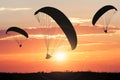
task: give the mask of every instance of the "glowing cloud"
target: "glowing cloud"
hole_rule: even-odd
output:
[[[74,18],[70,17],[72,18],[69,18],[72,23],[83,23],[90,22],[92,20],[90,19],[86,19]]]
[[[29,34],[30,38],[39,39],[45,39],[45,35],[47,38],[47,35],[35,34],[30,34],[30,36]],[[53,35],[48,37],[50,40],[50,38],[55,39],[64,39],[66,37],[63,35],[57,34],[59,35]]]
[[[31,10],[33,8],[10,8],[0,7],[0,11],[22,11],[25,10],[23,11],[27,10]]]
[[[90,43],[79,44],[78,46],[84,45],[85,46],[96,45],[103,45],[105,43],[100,42],[102,43],[98,42],[95,43],[92,42]]]
[[[9,36],[1,38],[0,39],[1,40],[13,40],[19,38],[23,39],[22,35],[15,35],[13,36]]]
[[[17,38],[24,39],[26,39],[22,37],[24,36],[20,35],[14,35],[12,36],[8,36],[0,38],[0,40],[12,40]],[[37,34],[31,34],[30,33],[29,38],[36,39],[44,39],[45,37],[45,35]],[[49,36],[49,38],[58,39],[59,38],[60,39],[64,39],[66,37],[63,35],[51,35],[53,36]],[[46,36],[47,36],[47,35],[46,34]]]

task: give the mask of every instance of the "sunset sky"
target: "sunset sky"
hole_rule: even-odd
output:
[[[56,71],[90,71],[109,72],[120,72],[120,21],[120,1],[118,0],[0,0],[0,72],[34,72],[43,71],[47,72]],[[56,50],[56,51],[53,55],[55,56],[50,59],[45,59],[46,55],[46,48],[44,38],[40,31],[40,25],[34,15],[34,12],[39,9],[46,6],[49,6],[54,7],[62,11],[70,20],[74,26],[75,29],[77,34],[78,42],[77,46],[75,50],[71,50],[70,45],[68,41],[65,36],[65,35],[62,34],[62,39],[60,46],[61,48]],[[104,33],[103,28],[92,26],[91,22],[94,15],[99,8],[106,5],[111,5],[115,6],[118,10],[114,16],[112,17],[111,22],[109,25],[108,33]],[[18,35],[17,39],[16,36],[12,35],[6,35],[5,32],[7,28],[8,28],[12,26],[17,26],[23,29],[29,33],[29,38],[27,39],[22,36]],[[20,48],[16,41],[16,40],[20,39],[22,42],[24,46]],[[58,38],[57,35],[54,35],[54,39],[52,45],[56,44]],[[56,29],[56,33],[60,31],[60,29]],[[60,60],[58,56],[63,56]],[[59,54],[63,54],[64,55],[59,55]]]

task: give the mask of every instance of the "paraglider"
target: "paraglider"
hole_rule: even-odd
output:
[[[48,59],[52,57],[51,55],[47,53],[46,55],[46,59]]]
[[[23,29],[16,27],[10,27],[6,30],[6,34],[8,34],[10,32],[16,32],[22,35],[27,38],[28,38],[28,36],[27,31],[26,33]],[[19,47],[22,47],[22,43],[19,41],[16,42],[19,44]]]
[[[105,19],[101,21],[103,21],[103,24],[100,25],[104,25],[104,32],[107,33],[108,26],[112,17],[116,12],[117,10],[114,6],[110,5],[105,5],[107,6],[104,6],[97,11],[94,16],[92,20],[92,24],[95,25],[97,25],[95,24],[101,20],[99,19],[103,19],[103,18]]]
[[[59,10],[53,7],[45,7],[41,8],[34,13],[35,16],[36,14],[38,22],[40,22],[40,24],[42,24],[41,21],[43,21],[44,19],[46,26],[48,26],[47,28],[48,29],[49,29],[48,32],[50,31],[50,28],[48,28],[49,27],[52,27],[50,25],[51,23],[47,23],[49,19],[48,20],[46,16],[43,20],[40,19],[44,17],[43,16],[41,17],[38,16],[38,14],[41,15],[43,14],[49,17],[57,23],[60,29],[62,29],[63,32],[67,38],[70,44],[72,50],[74,50],[76,48],[77,44],[77,36],[73,26],[69,19],[64,15],[66,14],[64,14]],[[46,45],[48,45],[47,48],[47,55],[49,52],[49,41],[47,41]],[[49,35],[48,38],[52,35],[48,34]],[[51,20],[49,21],[51,22]]]
[[[19,47],[22,47],[22,44],[20,44]]]

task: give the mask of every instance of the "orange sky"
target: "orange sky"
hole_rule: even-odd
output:
[[[92,71],[115,72],[119,72],[120,70],[119,68],[120,66],[119,62],[120,64],[119,56],[120,56],[119,52],[120,48],[119,37],[119,29],[113,28],[115,29],[109,29],[109,33],[105,34],[101,28],[96,28],[92,26],[75,26],[76,28],[78,39],[78,44],[76,49],[72,51],[71,49],[70,51],[70,46],[67,40],[62,40],[66,42],[64,44],[60,44],[62,45],[64,49],[60,50],[66,54],[65,60],[61,61],[59,61],[54,58],[49,59],[45,59],[46,54],[46,50],[43,38],[39,36],[39,30],[38,28],[34,29],[26,29],[26,30],[30,35],[29,39],[22,40],[23,44],[23,46],[24,47],[20,48],[15,40],[10,40],[14,38],[7,38],[10,37],[3,34],[2,35],[0,42],[1,45],[0,48],[0,72],[30,72],[45,71],[49,72],[54,71],[67,71],[65,70],[74,71],[88,71],[88,70]],[[0,33],[4,33],[4,29],[3,31]]]
[[[36,0],[0,0],[0,72],[33,72],[44,71],[48,72],[55,71],[67,71],[65,70],[74,71],[90,71],[111,72],[120,72],[120,27],[119,29],[120,23],[120,15],[119,11],[120,7],[120,1],[118,0],[68,0]],[[44,7],[45,6],[50,6],[55,7],[63,12],[70,20],[74,26],[75,29],[77,33],[78,43],[77,47],[76,49],[72,51],[70,47],[70,45],[66,39],[65,36],[62,35],[60,51],[66,54],[65,60],[61,61],[58,60],[53,57],[54,58],[48,59],[50,60],[45,59],[46,55],[46,51],[45,42],[40,30],[40,25],[36,19],[35,15],[34,17],[34,12],[40,8]],[[97,10],[106,5],[111,5],[115,6],[118,10],[118,11],[113,17],[109,26],[107,34],[104,33],[103,28],[92,26],[91,22],[93,17]],[[13,37],[17,37],[12,35],[7,35],[5,34],[5,30],[12,26],[17,26],[24,29],[29,33],[29,38],[27,39],[22,39],[20,38],[23,44],[23,46],[21,49]],[[54,40],[52,42],[53,46],[59,40],[57,39],[56,41],[57,36],[53,36]],[[60,32],[60,30],[56,29],[55,28],[56,34]],[[58,54],[56,53],[60,50],[57,50],[55,54]]]

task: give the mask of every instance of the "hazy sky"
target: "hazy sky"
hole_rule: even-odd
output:
[[[79,18],[82,20],[85,19],[85,20],[88,19],[92,19],[93,16],[97,10],[103,6],[108,4],[111,5],[115,6],[118,10],[118,11],[114,16],[111,22],[112,25],[115,26],[119,27],[120,23],[119,22],[120,13],[119,12],[119,0],[89,0],[85,1],[87,0],[75,0],[77,1],[69,0],[64,1],[62,0],[24,0],[26,1],[22,0],[1,0],[0,3],[0,12],[1,24],[0,24],[2,28],[3,28],[15,25],[15,26],[28,27],[34,27],[38,26],[37,22],[34,15],[33,15],[35,11],[42,7],[47,6],[51,6],[55,7],[59,9],[66,14],[66,16],[70,17]],[[91,25],[91,22],[89,22],[89,25]]]
[[[116,72],[120,72],[120,50],[120,42],[119,44],[120,38],[120,32],[119,28],[120,24],[120,1],[118,0],[0,0],[0,72],[26,72],[47,71],[67,71],[65,70],[74,71],[89,71],[87,70],[93,71]],[[78,40],[78,44],[76,49],[72,51],[70,50],[70,46],[68,42],[64,36],[63,41],[62,45],[63,49],[58,53],[63,53],[66,55],[65,60],[61,61],[60,61],[55,58],[54,58],[47,60],[45,59],[46,53],[46,49],[45,47],[43,35],[40,34],[40,30],[37,28],[40,28],[39,24],[34,15],[34,12],[40,8],[46,6],[50,6],[55,7],[60,10],[70,19],[73,24],[75,24],[74,27],[77,33]],[[106,5],[111,5],[115,6],[118,10],[116,14],[113,17],[111,21],[110,26],[114,26],[114,28],[109,28],[107,35],[103,32],[103,28],[93,27],[91,23],[92,18],[98,9]],[[28,29],[24,29],[29,33],[29,39],[25,39],[19,38],[17,39],[22,39],[23,45],[22,49],[21,47],[20,49],[16,41],[16,36],[10,35],[6,35],[5,32],[6,29],[12,26],[17,26],[21,28],[26,28]],[[56,36],[54,36],[54,39],[57,39]],[[56,44],[55,40],[52,41],[55,43]],[[56,32],[59,31],[60,30],[56,30]]]

